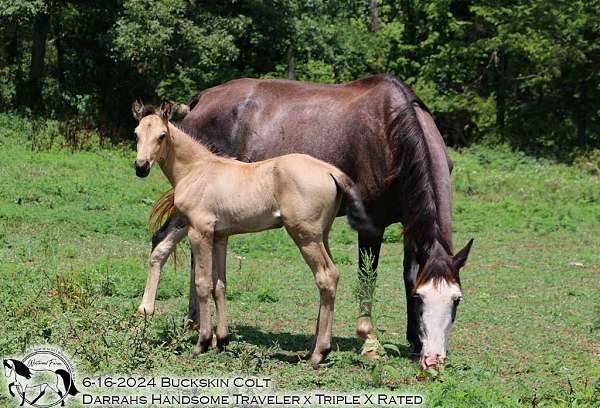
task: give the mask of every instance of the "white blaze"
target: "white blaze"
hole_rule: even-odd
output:
[[[423,302],[422,307],[422,316],[421,323],[425,333],[425,337],[421,339],[423,346],[421,353],[422,361],[440,363],[446,358],[447,343],[452,323],[452,314],[455,300],[460,298],[461,294],[460,287],[456,284],[442,280],[435,284],[431,280],[419,288],[416,293],[421,296]]]

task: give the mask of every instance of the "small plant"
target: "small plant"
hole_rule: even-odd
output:
[[[361,253],[364,263],[363,267],[359,272],[359,276],[355,282],[355,285],[353,291],[355,297],[359,303],[359,309],[360,316],[371,316],[372,309],[375,289],[376,291],[377,274],[373,267],[373,256],[370,251],[363,250]]]

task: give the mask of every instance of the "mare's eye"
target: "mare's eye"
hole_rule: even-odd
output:
[[[422,295],[416,294],[412,296],[413,299],[416,304],[421,304],[423,301]]]
[[[454,306],[458,306],[460,302],[461,298],[462,297],[457,297],[459,298],[454,299],[453,304],[454,302]]]
[[[161,141],[165,138],[166,134],[167,133],[163,133],[159,136],[159,140]]]

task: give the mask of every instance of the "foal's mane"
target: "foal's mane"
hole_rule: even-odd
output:
[[[181,122],[173,122],[169,121],[170,125],[171,124],[187,136],[189,137],[206,148],[212,153],[224,158],[233,158],[221,150],[214,144],[208,141],[203,138],[202,134],[194,128],[190,126],[185,125]],[[157,110],[153,105],[144,105],[143,109],[140,116],[140,120],[145,117],[155,114],[160,115]]]
[[[419,248],[428,252],[437,240],[449,254],[453,251],[451,243],[441,232],[438,205],[439,199],[435,177],[433,173],[431,153],[426,140],[426,136],[417,118],[415,109],[416,105],[429,113],[428,109],[410,88],[394,77],[385,75],[382,79],[392,83],[404,98],[403,102],[400,107],[393,112],[393,118],[389,124],[388,131],[393,140],[395,163],[395,172],[387,179],[395,182],[399,186],[403,201],[402,213],[405,235],[415,242]]]

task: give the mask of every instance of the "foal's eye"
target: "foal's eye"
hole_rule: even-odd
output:
[[[455,307],[458,306],[461,300],[461,297],[459,297],[455,299],[454,300],[453,302]]]
[[[412,296],[413,299],[416,304],[419,304],[423,302],[423,299],[421,295],[417,294],[416,294]]]
[[[159,140],[161,141],[165,138],[166,134],[167,133],[163,133],[159,136]]]

